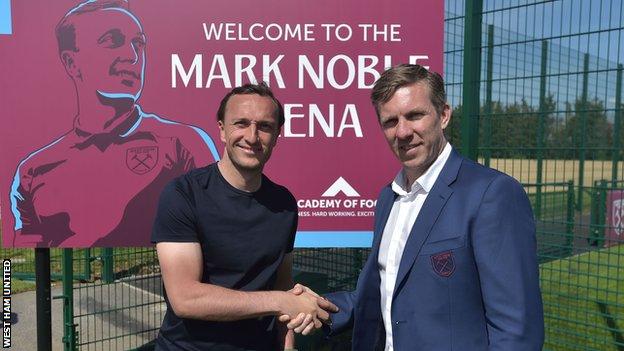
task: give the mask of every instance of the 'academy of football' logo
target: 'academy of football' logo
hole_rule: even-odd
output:
[[[342,177],[340,177],[320,196],[325,197],[332,197],[336,196],[340,192],[344,193],[348,197],[358,197],[361,195]]]

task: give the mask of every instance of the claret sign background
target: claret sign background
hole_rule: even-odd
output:
[[[0,102],[3,126],[0,130],[0,202],[2,210],[2,246],[38,247],[147,246],[159,191],[174,177],[217,160],[223,148],[218,135],[216,112],[220,100],[232,87],[252,81],[267,81],[285,107],[286,123],[265,174],[289,188],[298,200],[300,216],[297,246],[370,246],[374,206],[379,189],[393,178],[400,166],[387,147],[369,100],[370,88],[384,68],[400,63],[416,62],[442,74],[443,44],[443,1],[435,0],[381,2],[377,0],[313,1],[238,1],[166,0],[96,1],[91,2],[32,0],[0,3]]]

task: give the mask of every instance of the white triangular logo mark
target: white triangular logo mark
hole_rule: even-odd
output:
[[[322,197],[334,197],[340,192],[344,193],[347,197],[359,197],[360,195],[343,177],[339,177],[322,195]]]

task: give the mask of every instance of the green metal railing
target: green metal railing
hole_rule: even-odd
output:
[[[538,248],[538,256],[541,263],[547,262],[570,256],[574,251],[575,221],[574,223],[575,211],[575,188],[572,181],[567,181],[569,182],[522,184],[529,195],[529,198],[534,209],[540,204],[541,208],[541,212],[534,211],[534,215],[536,220],[536,232]]]
[[[93,275],[91,281],[75,284],[72,266],[80,261],[74,259],[72,249],[63,250],[63,294],[54,298],[63,299],[64,311],[64,335],[63,342],[66,350],[85,349],[105,350],[118,349],[151,349],[166,308],[162,296],[162,283],[160,279],[159,268],[155,252],[152,248],[117,248],[113,249],[102,249],[97,259],[90,259]],[[321,293],[339,290],[351,290],[355,288],[355,280],[367,257],[369,250],[355,249],[297,249],[295,253],[294,279]],[[350,337],[346,334],[329,342],[318,336],[310,338],[299,338],[298,343],[300,350],[315,350],[330,347],[334,349],[349,349]]]

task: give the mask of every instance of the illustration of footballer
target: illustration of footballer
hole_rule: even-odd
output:
[[[15,222],[15,229],[11,244],[16,247],[71,247],[150,246],[149,237],[159,195],[165,184],[174,178],[196,167],[204,166],[219,159],[215,145],[207,133],[197,127],[162,118],[153,114],[145,113],[137,102],[143,89],[146,58],[146,36],[140,23],[125,1],[92,0],[81,3],[69,11],[56,27],[59,57],[67,73],[74,83],[77,100],[77,112],[71,130],[47,145],[31,153],[19,163],[11,186],[10,203]]]

